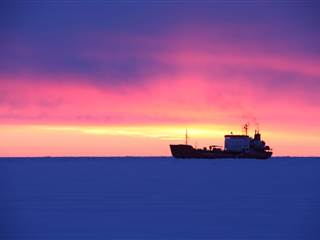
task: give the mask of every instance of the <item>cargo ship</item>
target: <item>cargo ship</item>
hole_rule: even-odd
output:
[[[188,135],[186,130],[186,140],[185,144],[170,145],[170,149],[173,157],[178,158],[204,158],[208,159],[231,158],[242,158],[263,159],[267,159],[271,157],[273,152],[271,148],[261,139],[261,135],[259,130],[255,130],[254,138],[248,136],[248,123],[243,126],[245,133],[240,135],[230,134],[224,136],[224,148],[216,145],[212,145],[208,147],[200,148],[193,147],[193,146],[188,144]]]

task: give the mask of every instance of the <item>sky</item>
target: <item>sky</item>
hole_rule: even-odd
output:
[[[170,156],[169,144],[184,143],[185,128],[188,128],[191,144],[201,147],[211,144],[223,145],[223,136],[231,132],[240,133],[242,124],[249,122],[249,134],[259,127],[263,139],[272,147],[276,156],[320,156],[320,20],[319,13],[320,5],[312,1],[196,1],[189,0],[160,1],[25,1],[0,1],[0,156]]]

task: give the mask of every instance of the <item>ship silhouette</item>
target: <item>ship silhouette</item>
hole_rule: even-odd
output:
[[[205,158],[209,159],[228,158],[244,158],[263,159],[267,159],[271,157],[273,153],[271,148],[261,139],[261,135],[259,130],[255,130],[254,138],[248,136],[248,124],[244,124],[243,128],[245,133],[240,135],[229,134],[224,136],[224,148],[216,145],[212,145],[208,147],[200,148],[193,147],[193,146],[188,144],[188,134],[186,129],[185,144],[170,145],[170,149],[173,157],[178,158]]]

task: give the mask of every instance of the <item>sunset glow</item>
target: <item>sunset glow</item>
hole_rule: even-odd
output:
[[[319,26],[312,20],[317,16],[310,5],[278,6],[242,5],[236,7],[229,5],[202,4],[195,8],[190,4],[142,4],[137,6],[106,4],[66,6],[58,9],[54,4],[28,4],[10,8],[12,14],[7,16],[9,23],[1,29],[3,37],[0,44],[0,156],[87,156],[170,155],[168,144],[184,142],[185,129],[188,128],[192,144],[202,147],[212,144],[223,145],[223,135],[231,132],[240,133],[242,124],[249,121],[251,134],[259,125],[262,135],[274,150],[275,155],[315,156],[320,154],[320,71]]]

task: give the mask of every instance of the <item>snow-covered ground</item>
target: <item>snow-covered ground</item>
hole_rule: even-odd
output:
[[[269,239],[320,239],[320,158],[273,158],[269,160],[178,160],[171,158],[144,157],[140,158],[128,158],[0,158],[0,239],[121,239]]]

